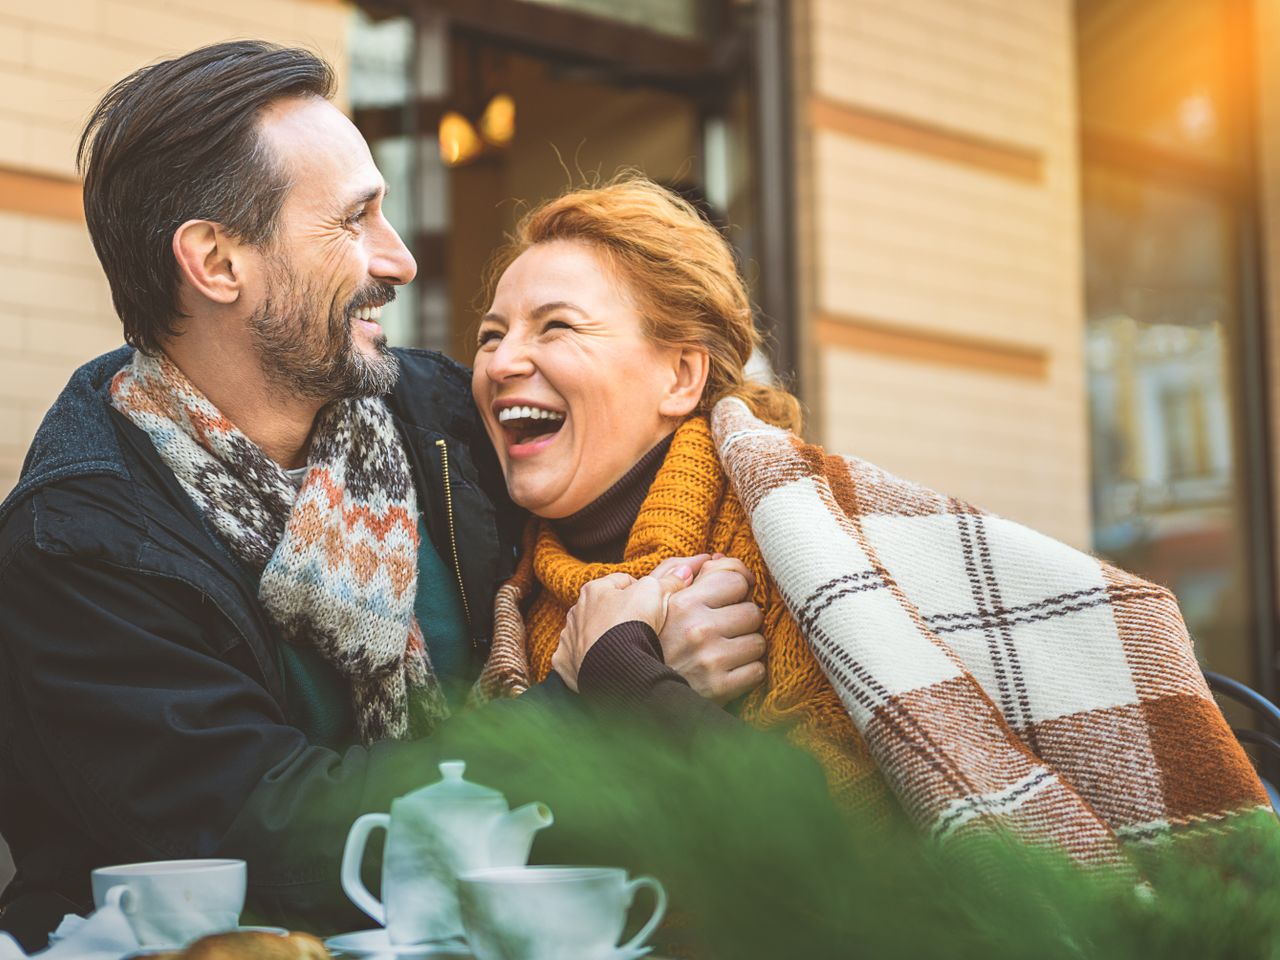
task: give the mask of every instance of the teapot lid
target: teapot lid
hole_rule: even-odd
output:
[[[440,762],[439,767],[442,779],[415,792],[417,797],[435,800],[456,801],[495,800],[504,801],[503,795],[498,791],[464,779],[466,763],[460,760]]]

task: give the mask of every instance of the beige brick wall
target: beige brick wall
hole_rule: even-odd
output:
[[[44,413],[74,366],[120,343],[119,325],[110,309],[109,293],[82,223],[0,212],[0,490],[7,491],[15,480],[27,445]]]
[[[1046,126],[1066,122],[1058,101],[1073,72],[1071,0],[818,0],[813,0],[812,79],[815,92],[1001,140],[1041,147]]]
[[[964,362],[906,358],[818,343],[810,350],[806,376],[819,385],[806,391],[816,414],[814,431],[831,449],[855,454],[1084,547],[1089,541],[1087,412],[1084,388],[1083,317],[1075,128],[1072,4],[1059,0],[805,0],[797,24],[808,61],[799,65],[799,115],[805,118],[811,97],[890,119],[890,123],[1038,159],[1039,178],[1011,176],[913,145],[908,135],[899,146],[836,129],[804,127],[799,155],[806,290],[802,299],[809,314],[857,318],[921,342],[968,340],[1040,358],[1044,376],[965,367]]]
[[[220,40],[249,36],[308,46],[324,54],[342,74],[348,9],[336,0],[223,0],[215,5],[189,0],[40,0],[0,4],[0,170],[60,178],[74,178],[74,149],[79,130],[96,101],[114,81],[147,62]],[[50,402],[76,366],[120,342],[119,324],[82,222],[5,211],[0,194],[0,497],[12,487],[31,437]]]

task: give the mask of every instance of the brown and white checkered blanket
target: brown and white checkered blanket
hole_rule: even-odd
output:
[[[909,816],[940,841],[995,832],[1060,847],[1080,861],[1098,866],[1122,864],[1125,844],[1163,839],[1268,807],[1267,795],[1206,687],[1173,594],[1034,531],[895,477],[857,458],[833,456],[755,418],[739,400],[719,402],[711,423],[721,461],[747,512],[765,563],[819,661]]]

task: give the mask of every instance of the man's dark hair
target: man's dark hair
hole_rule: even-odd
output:
[[[204,47],[177,58],[144,67],[115,84],[95,109],[79,141],[77,164],[84,178],[84,205],[88,229],[111,288],[114,305],[123,323],[126,341],[143,351],[158,352],[162,337],[175,333],[174,321],[182,315],[178,300],[178,271],[171,244],[176,229],[190,218],[217,221],[238,239],[260,246],[272,238],[281,205],[291,183],[258,132],[258,117],[269,104],[284,97],[331,97],[335,83],[331,66],[309,51],[257,41],[234,41]]]

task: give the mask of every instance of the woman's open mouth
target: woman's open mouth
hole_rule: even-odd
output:
[[[508,454],[515,457],[532,455],[549,445],[565,423],[565,413],[551,409],[529,405],[513,405],[498,411],[497,418],[506,439]]]

